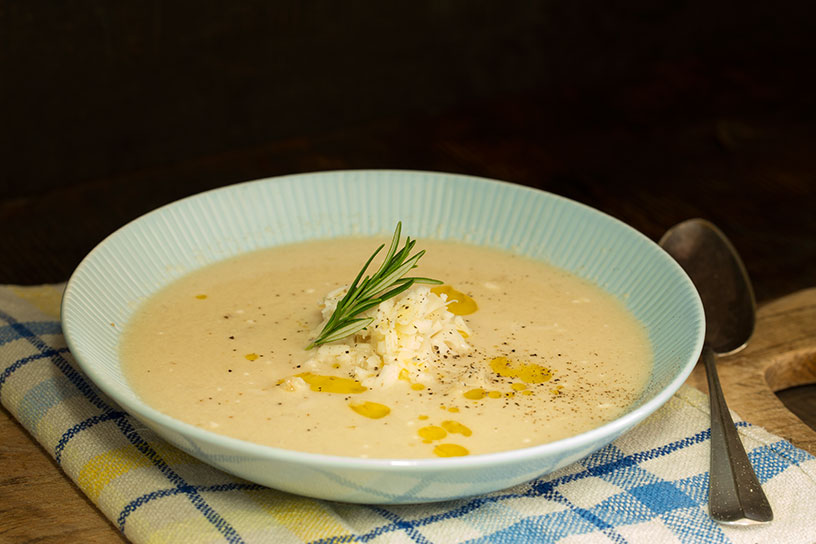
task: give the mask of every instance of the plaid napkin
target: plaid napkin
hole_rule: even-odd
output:
[[[399,506],[350,505],[300,497],[256,485],[218,471],[172,447],[122,411],[96,389],[78,369],[65,344],[58,319],[59,301],[64,284],[35,287],[0,286],[0,398],[4,407],[50,452],[64,471],[131,542],[141,543],[179,542],[440,543],[580,542],[647,543],[680,542],[757,543],[762,542],[811,543],[816,542],[816,458],[782,439],[746,422],[737,423],[748,452],[775,511],[776,521],[766,526],[726,527],[711,522],[707,515],[709,433],[707,398],[693,388],[683,387],[663,408],[630,433],[600,451],[564,469],[519,486],[483,496],[435,504]]]

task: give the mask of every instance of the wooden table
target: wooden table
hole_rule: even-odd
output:
[[[34,284],[65,281],[80,259],[108,233],[150,209],[188,195],[230,183],[288,173],[347,168],[403,168],[472,174],[529,185],[578,200],[621,219],[655,240],[672,225],[690,217],[705,217],[720,226],[741,253],[764,309],[757,335],[747,351],[722,363],[727,398],[736,412],[814,452],[811,430],[791,418],[791,406],[815,426],[814,357],[802,336],[802,315],[811,315],[816,272],[816,73],[810,68],[816,49],[808,24],[810,3],[802,0],[735,11],[725,4],[675,5],[645,2],[641,10],[596,5],[590,14],[572,2],[467,5],[416,6],[410,12],[388,2],[360,13],[313,3],[290,12],[275,3],[248,0],[223,11],[197,3],[152,4],[145,9],[112,3],[90,11],[32,3],[3,6],[0,15],[5,54],[0,60],[0,283]],[[120,537],[5,411],[0,412],[0,542],[116,542]]]
[[[0,203],[0,254],[16,256],[0,262],[0,283],[34,283],[64,281],[80,258],[108,232],[137,215],[164,202],[220,184],[263,175],[324,168],[384,167],[389,166],[464,172],[529,184],[583,201],[622,219],[656,240],[670,225],[689,217],[704,216],[721,226],[742,253],[762,303],[814,285],[816,214],[811,213],[812,180],[816,159],[805,156],[816,147],[816,137],[794,125],[791,140],[751,143],[748,151],[724,151],[716,141],[716,127],[712,119],[680,123],[654,141],[637,129],[621,141],[619,128],[592,134],[567,133],[561,141],[536,136],[533,126],[544,116],[533,100],[526,103],[502,101],[437,117],[384,122],[302,141],[286,140],[255,149],[187,161],[164,168],[150,169],[114,178],[79,182],[22,200],[9,197]],[[115,542],[122,537],[63,475],[46,452],[39,448],[3,410],[0,414],[0,519],[0,542],[64,542],[68,540]],[[804,364],[796,373],[766,374],[772,383],[762,393],[739,398],[745,360],[736,356],[722,366],[727,395],[735,410],[813,452],[813,439],[777,399],[781,398],[805,417],[816,415],[812,355],[800,354],[798,361]],[[774,120],[744,120],[760,133],[777,134]],[[697,146],[695,158],[666,156],[667,147]],[[623,158],[649,150],[634,166]],[[770,391],[800,384],[776,397]]]
[[[754,423],[791,441],[795,445],[816,455],[816,432],[795,415],[774,395],[774,391],[792,386],[816,382],[816,288],[791,295],[763,306],[760,310],[756,332],[748,347],[740,354],[721,359],[719,363],[721,379],[730,407]],[[0,414],[0,457],[4,474],[0,482],[0,512],[3,522],[0,532],[0,542],[111,542],[124,541],[120,534],[70,480],[66,478],[48,454],[34,443],[21,427],[3,410]],[[687,382],[705,390],[704,369],[699,365]],[[811,412],[810,425],[816,427],[816,413]]]
[[[0,262],[0,283],[34,283],[64,281],[80,258],[108,232],[137,215],[164,202],[220,184],[265,175],[324,168],[403,167],[464,172],[529,184],[580,200],[621,218],[656,240],[671,224],[698,215],[718,223],[741,251],[762,303],[814,285],[816,214],[812,214],[812,172],[816,171],[816,158],[808,155],[816,146],[816,138],[794,124],[791,140],[769,141],[758,156],[753,154],[761,145],[753,142],[747,151],[723,151],[716,142],[716,127],[711,119],[678,124],[656,141],[637,130],[621,141],[618,128],[591,134],[567,133],[564,140],[536,137],[533,126],[543,118],[535,102],[499,102],[478,108],[417,120],[389,121],[301,141],[289,140],[250,150],[197,159],[114,178],[82,181],[24,199],[8,198],[0,202],[0,254],[16,256]],[[121,541],[121,536],[59,471],[47,453],[34,443],[4,411],[0,411],[0,542]],[[765,374],[771,385],[740,399],[744,359],[736,357],[722,365],[727,397],[736,411],[813,452],[813,438],[779,401],[779,397],[805,417],[816,415],[812,355],[801,352],[797,371]],[[666,156],[667,147],[697,146],[695,158]],[[776,133],[774,120],[745,120],[761,133]],[[760,361],[750,382],[757,388],[765,363]],[[634,166],[623,158],[649,150]],[[774,396],[771,390],[800,385]]]

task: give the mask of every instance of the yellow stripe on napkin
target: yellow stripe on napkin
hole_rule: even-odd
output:
[[[55,285],[29,286],[9,286],[12,293],[16,296],[32,305],[44,313],[52,317],[58,318],[60,314],[60,306],[64,285],[59,284]]]
[[[335,513],[330,513],[324,503],[316,500],[298,496],[273,493],[258,493],[250,492],[249,494],[262,509],[277,522],[305,542],[332,537],[338,538],[353,536],[346,527],[338,522],[339,517]],[[356,542],[356,539],[351,539],[346,542]]]
[[[187,519],[183,521],[176,521],[160,528],[154,529],[150,532],[145,544],[172,544],[184,542],[223,542],[225,537],[211,524],[206,522],[200,517],[196,517]]]
[[[153,462],[131,444],[120,448],[113,449],[93,457],[82,467],[77,478],[77,485],[95,502],[104,489],[115,479],[133,470],[151,466]],[[181,463],[201,463],[180,450],[161,444],[149,444],[169,466]]]

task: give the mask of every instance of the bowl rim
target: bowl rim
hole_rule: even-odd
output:
[[[406,169],[340,169],[289,174],[244,181],[210,189],[172,201],[149,211],[127,222],[103,238],[80,262],[70,276],[63,293],[60,310],[60,320],[68,348],[81,369],[100,390],[132,416],[151,427],[155,423],[183,436],[190,435],[196,441],[209,444],[225,450],[240,451],[255,458],[306,465],[356,470],[386,469],[413,472],[467,470],[488,466],[493,467],[536,459],[560,452],[580,450],[602,441],[608,443],[633,427],[651,415],[672,397],[691,373],[702,350],[705,328],[703,306],[696,289],[682,267],[653,241],[630,225],[602,211],[581,202],[544,190],[511,182],[464,174]],[[71,306],[77,295],[76,281],[103,247],[113,241],[124,231],[145,220],[181,203],[203,198],[214,193],[234,191],[246,185],[283,181],[289,179],[331,177],[340,174],[374,175],[395,174],[409,177],[417,175],[477,181],[483,183],[502,185],[547,196],[590,211],[618,224],[641,241],[660,249],[659,255],[672,267],[693,297],[692,304],[701,320],[691,353],[696,354],[682,364],[674,378],[649,399],[615,419],[581,433],[550,442],[510,450],[448,458],[364,458],[291,450],[257,443],[221,434],[190,424],[159,411],[140,399],[136,401],[120,397],[115,389],[109,386],[108,379],[83,357],[83,350],[73,332]]]

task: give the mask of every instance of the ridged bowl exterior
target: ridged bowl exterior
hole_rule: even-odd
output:
[[[653,242],[623,223],[589,207],[543,191],[481,178],[428,172],[360,170],[294,175],[243,183],[199,194],[157,209],[115,231],[85,258],[71,277],[63,299],[62,324],[70,348],[84,372],[119,405],[177,447],[225,471],[270,487],[318,498],[360,503],[414,503],[460,498],[502,489],[560,468],[608,444],[662,406],[686,379],[700,354],[704,333],[704,315],[697,292],[681,268]],[[557,442],[508,452],[448,459],[356,459],[288,451],[225,437],[176,420],[145,405],[130,388],[121,370],[118,352],[120,333],[141,301],[186,273],[231,256],[286,243],[348,235],[390,235],[397,221],[403,221],[404,232],[415,238],[450,239],[510,250],[564,268],[620,297],[631,312],[646,325],[656,358],[646,391],[624,416],[593,430]]]

